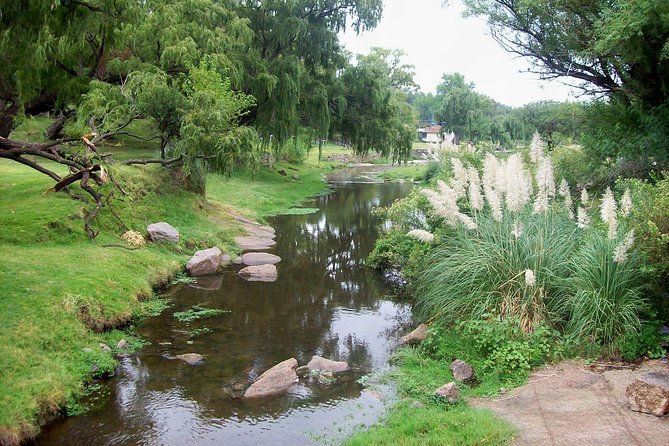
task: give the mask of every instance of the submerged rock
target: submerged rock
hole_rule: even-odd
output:
[[[471,381],[474,377],[474,370],[469,364],[464,361],[457,359],[451,363],[450,368],[452,370],[455,381]]]
[[[452,404],[457,402],[460,398],[459,391],[454,381],[450,383],[446,384],[438,389],[434,393],[435,395],[445,399]]]
[[[147,232],[151,241],[158,242],[178,242],[180,238],[179,232],[174,227],[169,224],[165,222],[159,222],[147,226]]]
[[[249,266],[239,271],[238,275],[243,279],[248,281],[273,282],[277,280],[278,276],[277,269],[275,265],[260,265],[258,266]]]
[[[202,363],[204,361],[204,357],[202,355],[195,353],[188,353],[184,354],[176,355],[174,358],[185,362],[192,366],[198,365]]]
[[[294,383],[298,382],[298,377],[296,371],[298,364],[296,358],[291,358],[278,364],[266,371],[248,388],[244,394],[244,398],[257,398],[275,395],[287,391]]]
[[[310,371],[318,370],[323,371],[332,372],[330,373],[338,372],[342,372],[350,369],[348,362],[339,361],[335,361],[318,356],[314,355],[307,365]]]
[[[669,372],[659,371],[655,371],[646,373],[638,377],[627,387],[626,392],[630,404],[630,408],[634,411],[652,414],[658,417],[662,417],[669,412]]]
[[[217,247],[197,251],[187,263],[186,268],[188,272],[191,276],[203,276],[216,274],[220,268],[222,251]]]
[[[242,256],[242,263],[249,266],[253,266],[273,264],[279,263],[282,259],[280,257],[272,254],[266,253],[247,253]]]
[[[400,338],[399,343],[401,345],[413,345],[419,343],[427,338],[427,326],[424,324],[420,324],[417,328],[407,335]]]

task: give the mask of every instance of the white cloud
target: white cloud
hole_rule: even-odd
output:
[[[403,62],[415,65],[415,79],[424,92],[434,92],[444,73],[461,72],[467,81],[476,83],[476,90],[506,105],[519,106],[529,102],[544,100],[560,100],[575,99],[570,95],[571,89],[557,81],[548,82],[538,80],[536,75],[527,72],[529,62],[503,50],[491,36],[483,18],[463,18],[461,14],[464,8],[459,0],[451,0],[451,6],[443,7],[441,0],[385,0],[383,17],[377,29],[358,35],[350,30],[340,36],[346,48],[354,54],[367,54],[373,46],[391,49],[402,49],[406,54]]]

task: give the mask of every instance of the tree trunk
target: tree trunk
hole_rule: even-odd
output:
[[[14,127],[15,121],[15,117],[19,109],[18,105],[12,102],[10,106],[6,103],[9,101],[0,100],[0,137],[8,138],[10,134]]]

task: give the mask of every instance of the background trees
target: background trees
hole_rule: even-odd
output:
[[[606,97],[607,103],[594,105],[590,124],[596,136],[587,141],[589,149],[599,157],[623,157],[667,166],[669,141],[668,111],[669,100],[669,3],[663,0],[618,0],[614,2],[602,0],[466,0],[469,14],[486,16],[494,38],[507,50],[527,58],[533,63],[534,71],[544,78],[562,78],[572,81],[586,93]]]

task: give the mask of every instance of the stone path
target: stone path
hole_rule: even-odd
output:
[[[249,267],[242,269],[239,273],[240,277],[248,281],[255,281],[272,282],[277,279],[277,270],[274,264],[280,262],[281,259],[275,255],[263,252],[245,253],[241,258],[241,262]],[[243,227],[249,235],[236,237],[235,241],[242,251],[266,251],[276,244],[275,239],[276,236],[274,228],[270,227],[240,216],[236,216],[235,219],[241,223]]]
[[[490,408],[498,415],[518,427],[519,435],[512,445],[552,445],[556,446],[601,445],[627,446],[627,445],[669,446],[669,415],[662,418],[630,411],[625,389],[635,377],[652,370],[669,370],[669,364],[659,361],[648,361],[637,368],[604,369],[598,370],[582,363],[564,362],[554,367],[547,366],[533,373],[528,384],[513,390],[497,398],[476,398],[469,401],[472,406]]]

